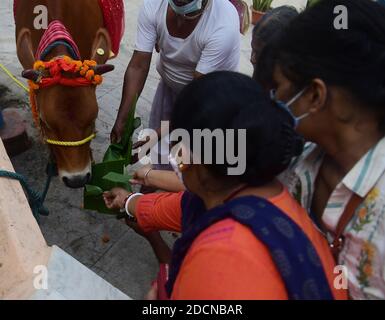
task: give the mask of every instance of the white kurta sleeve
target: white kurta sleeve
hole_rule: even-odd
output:
[[[157,8],[156,1],[152,0],[145,0],[140,10],[138,18],[137,30],[135,46],[135,51],[147,52],[152,53],[154,49],[157,39],[156,16]]]

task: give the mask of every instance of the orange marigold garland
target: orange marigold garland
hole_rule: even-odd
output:
[[[80,61],[74,60],[67,56],[62,56],[64,57],[56,58],[48,62],[38,61],[34,63],[33,69],[40,72],[42,74],[49,73],[48,77],[41,77],[35,82],[30,80],[28,82],[30,90],[30,101],[33,117],[36,125],[39,126],[39,115],[36,100],[36,90],[59,84],[65,86],[75,87],[95,85],[100,85],[103,81],[103,76],[95,74],[93,67],[97,66],[96,61],[90,60]],[[67,72],[75,74],[79,73],[80,76],[76,78],[67,78],[63,76],[63,72]]]

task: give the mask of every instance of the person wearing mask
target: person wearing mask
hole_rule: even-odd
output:
[[[111,141],[120,141],[132,103],[141,93],[146,82],[154,49],[158,50],[157,70],[161,78],[152,104],[149,127],[160,132],[160,122],[169,120],[171,112],[177,93],[186,85],[194,79],[211,72],[221,70],[238,71],[240,59],[240,28],[239,17],[235,8],[228,0],[145,0],[139,14],[135,50],[127,69],[124,80],[122,98],[116,121],[111,134]]]
[[[287,190],[276,178],[290,163],[292,158],[302,152],[303,141],[295,131],[290,115],[263,92],[256,82],[247,76],[231,72],[215,72],[194,81],[183,89],[177,98],[171,119],[171,129],[185,129],[191,138],[195,129],[222,130],[233,129],[236,136],[245,129],[245,170],[236,175],[229,175],[229,170],[232,166],[225,157],[224,164],[216,151],[231,148],[226,134],[223,146],[216,138],[211,148],[204,148],[199,152],[182,141],[179,146],[182,155],[191,153],[191,158],[201,164],[177,161],[177,154],[170,153],[170,161],[176,174],[188,190],[180,193],[130,194],[121,188],[104,193],[105,204],[112,209],[125,209],[128,215],[137,220],[139,225],[144,231],[161,230],[181,231],[181,235],[174,247],[166,289],[169,299],[346,299],[346,291],[334,287],[334,261],[326,241],[313,224],[307,213],[290,195]],[[203,160],[208,153],[212,153],[213,163],[204,164]],[[196,111],[192,115],[187,112],[192,108]]]
[[[274,65],[273,56],[270,49],[265,46],[271,46],[278,36],[293,19],[298,16],[298,12],[294,7],[288,6],[281,6],[267,12],[265,16],[254,26],[251,45],[252,51],[250,60],[254,69],[253,79],[259,82],[263,87],[267,91],[273,87],[273,69]],[[184,190],[184,186],[171,171],[158,170],[152,166],[143,166],[136,171],[131,182],[133,184],[172,192],[176,192]],[[268,52],[262,54],[265,48]],[[260,58],[264,59],[260,64],[259,61]]]
[[[347,270],[349,295],[354,299],[385,299],[385,291],[385,129],[385,8],[372,0],[323,0],[304,12],[290,23],[279,39],[276,53],[277,57],[274,75],[276,86],[271,95],[292,117],[298,132],[308,141],[303,154],[295,160],[281,179],[293,195],[310,214],[326,235],[339,264]],[[348,13],[348,29],[335,28],[335,6],[346,6]]]
[[[272,58],[270,51],[270,48],[279,37],[280,33],[284,31],[287,26],[292,20],[298,16],[298,12],[294,7],[288,6],[280,6],[267,12],[261,20],[254,26],[251,45],[252,51],[250,60],[254,68],[253,77],[258,82],[267,90],[271,89],[274,86],[272,78],[274,64]],[[266,54],[262,52],[266,50]]]

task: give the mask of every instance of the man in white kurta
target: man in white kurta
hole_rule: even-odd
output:
[[[153,103],[150,119],[150,128],[159,130],[161,120],[168,121],[176,96],[181,89],[195,78],[214,71],[238,71],[240,58],[240,47],[239,18],[236,10],[229,0],[145,0],[139,15],[135,50],[126,72],[121,105],[116,122],[111,135],[112,141],[118,141],[121,136],[132,102],[136,96],[140,95],[146,81],[154,49],[156,48],[159,53],[157,64],[157,69],[161,78]],[[185,10],[188,6],[196,11],[189,12]]]

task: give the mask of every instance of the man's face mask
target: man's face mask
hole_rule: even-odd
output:
[[[274,89],[270,91],[270,96],[273,101],[277,103],[279,107],[283,108],[285,110],[290,114],[293,119],[294,123],[295,130],[298,126],[301,120],[309,116],[311,114],[308,112],[298,117],[295,116],[292,111],[290,107],[293,104],[302,96],[307,89],[307,87],[306,87],[293,97],[290,101],[286,103],[277,99],[276,96],[276,90],[274,90]]]
[[[178,0],[179,3],[183,3],[185,4],[181,6],[176,4],[173,0],[168,0],[169,4],[176,14],[184,16],[191,13],[198,11],[202,9],[202,4],[203,0],[192,0],[194,1],[188,0]]]

